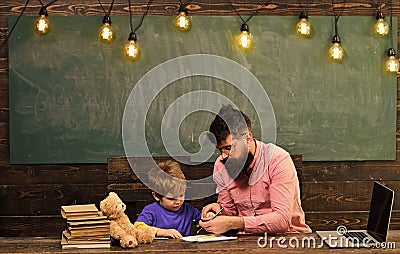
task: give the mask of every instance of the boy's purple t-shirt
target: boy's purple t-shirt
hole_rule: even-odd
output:
[[[170,211],[162,207],[158,202],[154,202],[144,207],[138,218],[135,222],[142,222],[150,226],[165,229],[176,229],[184,236],[190,235],[191,227],[193,223],[198,223],[201,217],[201,213],[199,210],[188,203],[184,202],[181,208],[176,212]]]

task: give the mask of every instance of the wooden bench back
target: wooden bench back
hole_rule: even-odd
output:
[[[130,218],[136,220],[137,216],[146,205],[154,201],[150,190],[136,175],[131,168],[128,158],[121,156],[122,157],[109,157],[107,164],[108,178],[107,189],[108,193],[112,191],[117,193],[127,206],[126,212]],[[212,175],[213,169],[213,163],[208,162],[197,165],[189,165],[186,163],[181,163],[181,167],[186,179],[191,180],[200,179]],[[142,169],[147,171],[153,164],[151,162],[152,158],[157,163],[161,161],[170,159],[170,157],[165,156],[149,158],[139,157],[129,158],[132,165],[136,170]],[[217,201],[217,196],[215,193],[214,195],[204,198],[188,201],[194,206],[201,210],[204,205]],[[302,163],[302,155],[291,155],[293,161],[297,171],[301,189]],[[181,157],[176,159],[183,162],[189,162],[189,157]],[[207,186],[214,189],[215,189],[215,186]]]

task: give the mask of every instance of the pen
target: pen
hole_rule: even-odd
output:
[[[224,208],[223,207],[209,220],[213,220],[217,215],[221,213],[221,212]],[[203,229],[201,226],[199,230],[197,230],[196,234],[197,234]]]

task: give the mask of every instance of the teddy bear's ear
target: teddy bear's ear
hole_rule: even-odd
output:
[[[103,212],[105,201],[106,203],[106,199],[105,199],[101,201],[100,202],[100,210],[102,210]]]
[[[110,196],[118,197],[118,195],[114,192],[110,192],[109,195]]]
[[[110,206],[108,203],[108,200],[106,199],[100,202],[100,209],[103,213],[104,215],[109,216]]]
[[[100,202],[100,210],[104,212],[105,212],[107,208],[107,204],[109,197],[108,195],[106,198],[101,201]]]
[[[117,202],[122,202],[122,201],[118,195],[118,194],[114,192],[110,192],[109,195],[109,197],[113,199]]]

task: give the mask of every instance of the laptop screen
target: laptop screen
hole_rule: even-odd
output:
[[[389,225],[392,206],[393,202],[394,192],[386,187],[374,181],[374,185],[373,192],[370,207],[370,209],[367,228],[368,232],[374,236],[380,238],[376,240],[382,241],[382,242],[386,241],[386,238]]]

